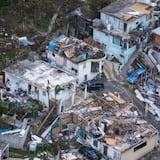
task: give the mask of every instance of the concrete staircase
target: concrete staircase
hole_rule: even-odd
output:
[[[130,57],[127,63],[125,64],[124,65],[121,71],[121,74],[125,77],[127,77],[127,73],[129,68],[138,56],[140,54],[140,50],[138,48]]]
[[[105,60],[104,63],[104,73],[108,80],[118,81],[117,80],[117,79],[119,72],[118,67],[119,69],[119,64],[117,63],[111,62],[113,61]]]

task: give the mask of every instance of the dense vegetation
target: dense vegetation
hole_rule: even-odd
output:
[[[1,25],[5,27],[13,32],[18,31],[24,31],[29,30],[33,32],[33,31],[38,29],[43,31],[47,31],[47,28],[50,20],[54,13],[55,14],[59,10],[58,17],[56,23],[56,29],[59,28],[63,28],[65,24],[66,19],[65,18],[68,13],[79,7],[82,9],[84,15],[91,18],[99,16],[98,15],[98,9],[102,8],[103,7],[112,1],[112,0],[81,0],[29,0],[1,0],[0,3],[0,12],[1,18],[0,16]]]
[[[80,8],[82,12],[82,16],[88,18],[95,18],[99,16],[98,10],[103,7],[115,0],[0,0],[0,58],[0,70],[1,70],[12,63],[16,63],[17,59],[22,59],[26,57],[31,50],[33,51],[42,52],[38,50],[44,49],[48,42],[46,41],[47,37],[41,36],[41,33],[48,33],[48,27],[54,14],[58,14],[57,15],[55,22],[51,31],[51,37],[53,34],[58,35],[62,33],[65,34],[67,29],[67,24],[70,23],[70,26],[74,24],[70,22],[74,19],[68,18],[67,17],[68,14],[78,8]],[[26,36],[29,38],[34,38],[35,44],[33,48],[27,47],[15,47],[11,39],[13,35],[20,36]],[[39,38],[35,39],[36,35]]]

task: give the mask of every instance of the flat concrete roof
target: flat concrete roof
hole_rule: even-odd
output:
[[[46,88],[48,86],[48,82],[50,87],[54,87],[57,85],[61,85],[69,83],[75,80],[76,80],[76,78],[66,73],[51,66],[45,62],[39,60],[37,61],[31,61],[27,59],[26,60],[20,61],[15,64],[11,65],[5,69],[4,70],[4,71],[14,75],[15,76],[33,83],[37,86],[42,88]]]

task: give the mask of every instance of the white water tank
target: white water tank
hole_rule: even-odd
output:
[[[36,151],[37,147],[37,143],[35,142],[31,142],[29,146],[29,151],[34,152]]]
[[[107,25],[107,30],[109,30],[110,31],[112,27],[112,25],[110,24]]]

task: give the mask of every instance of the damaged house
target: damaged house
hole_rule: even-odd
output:
[[[151,60],[152,62],[156,67],[159,73],[160,71],[160,27],[157,28],[153,30],[152,29],[153,36],[154,34],[154,39],[152,47],[150,48],[148,52],[148,56]]]
[[[77,78],[78,82],[78,83],[82,83],[84,81],[90,80],[92,79],[103,72],[103,62],[106,57],[104,52],[102,50],[95,47],[91,46],[83,41],[73,37],[67,37],[63,35],[60,36],[50,41],[46,51],[47,53],[47,57],[50,64],[58,66],[66,72],[70,73]]]
[[[134,59],[139,52],[139,51],[143,49],[149,38],[151,29],[153,26],[152,6],[150,2],[148,3],[145,1],[141,2],[134,0],[129,0],[119,1],[119,0],[103,8],[99,11],[100,13],[100,17],[99,22],[97,19],[96,22],[93,26],[94,26],[93,33],[93,38],[96,42],[97,41],[106,45],[105,52],[109,59],[111,59],[114,57],[120,62],[121,66],[122,69],[124,65],[128,63],[129,59]]]
[[[73,105],[74,103],[75,90],[76,78],[55,68],[51,66],[47,63],[46,62],[37,60],[33,61],[26,59],[27,60],[20,61],[15,64],[11,65],[5,69],[4,68],[5,78],[5,83],[8,91],[9,91],[14,94],[25,95],[26,95],[34,99],[39,100],[46,108],[53,106],[55,99],[60,101],[59,102],[60,108],[57,108],[59,112],[63,111],[63,107]]]
[[[11,124],[9,125],[14,127],[10,127],[5,129],[0,129],[0,145],[2,141],[6,146],[5,142],[6,143],[8,144],[6,148],[7,148],[5,153],[7,153],[8,155],[9,146],[13,148],[22,149],[24,147],[27,136],[30,129],[30,125],[28,125],[28,119],[24,118],[23,121],[17,120],[16,119],[13,123],[13,119],[12,121],[8,116],[8,122],[9,120],[8,124]]]
[[[114,94],[109,92],[100,97],[96,96],[94,100],[88,103],[83,103],[80,105],[75,106],[72,110],[67,111],[60,116],[60,124],[61,124],[59,128],[53,128],[52,135],[55,136],[57,131],[64,131],[69,130],[69,137],[77,136],[77,141],[83,144],[87,144],[99,152],[103,155],[105,159],[109,158],[112,160],[137,160],[142,157],[146,154],[154,149],[158,144],[158,131],[151,125],[147,123],[144,119],[142,114],[132,102],[128,102],[121,98],[120,95]]]

